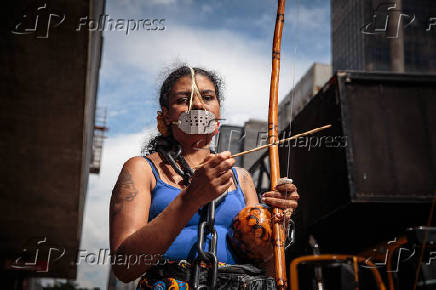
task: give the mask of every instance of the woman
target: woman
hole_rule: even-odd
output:
[[[181,66],[168,75],[162,86],[159,99],[162,112],[158,112],[158,127],[161,134],[149,143],[147,156],[131,158],[125,163],[112,193],[110,212],[110,241],[112,253],[131,257],[142,254],[154,258],[147,263],[117,263],[113,264],[113,271],[118,278],[125,282],[134,280],[149,270],[161,254],[166,259],[175,261],[184,260],[192,261],[196,255],[197,229],[200,218],[200,212],[204,205],[227,192],[227,196],[217,205],[215,224],[218,233],[217,256],[219,261],[228,264],[234,264],[239,261],[225,240],[234,216],[245,207],[252,207],[259,203],[253,182],[248,172],[241,168],[233,168],[235,161],[229,152],[214,154],[210,152],[209,147],[212,138],[217,132],[222,98],[221,81],[214,73],[201,69]],[[298,195],[293,184],[287,183],[263,195],[262,201],[268,205],[286,209],[287,219],[297,206]],[[179,146],[181,153],[178,160],[171,162],[171,154],[165,153],[175,146]],[[272,276],[273,266],[273,259],[265,259],[269,261],[259,266]],[[191,125],[201,118],[212,118],[207,122]],[[272,249],[264,249],[267,257],[272,257]],[[183,121],[191,126],[183,127]],[[209,121],[213,120],[211,130]]]

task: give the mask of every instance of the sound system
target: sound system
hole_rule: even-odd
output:
[[[307,238],[310,233],[317,239],[322,252],[356,254],[382,241],[387,241],[400,235],[408,228],[427,224],[430,213],[431,204],[436,188],[436,75],[399,73],[384,73],[343,71],[336,73],[293,120],[291,126],[281,132],[281,137],[286,137],[328,124],[333,126],[312,136],[303,137],[279,147],[281,175],[291,177],[298,188],[300,199],[294,218],[296,225],[296,243],[291,251],[291,255],[311,254],[307,250]]]

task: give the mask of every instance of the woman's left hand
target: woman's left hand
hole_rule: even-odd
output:
[[[264,193],[262,197],[262,201],[270,206],[283,209],[285,214],[285,218],[287,221],[298,206],[299,194],[297,193],[297,189],[295,185],[290,181],[276,186],[274,191],[269,191]]]

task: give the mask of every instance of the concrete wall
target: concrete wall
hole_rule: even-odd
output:
[[[328,81],[332,74],[332,70],[330,65],[318,63],[314,63],[301,79],[298,82],[295,87],[279,104],[279,132],[286,128],[291,120],[298,114],[310,100],[324,85]]]
[[[9,12],[6,25],[2,27],[0,47],[0,94],[2,102],[0,109],[1,136],[0,147],[0,159],[3,163],[0,169],[0,209],[2,216],[0,227],[0,260],[13,261],[21,252],[23,246],[31,247],[36,244],[32,239],[46,237],[46,242],[41,247],[54,247],[65,250],[65,255],[56,262],[48,261],[48,256],[40,256],[39,259],[50,263],[49,272],[37,274],[31,271],[25,274],[70,278],[76,278],[75,256],[80,240],[84,201],[88,179],[88,172],[91,153],[101,45],[101,32],[91,32],[87,30],[75,31],[81,17],[102,14],[104,10],[104,1],[69,0],[55,1],[25,1],[4,2],[4,9]],[[27,31],[23,29],[34,24],[38,15],[37,31]]]

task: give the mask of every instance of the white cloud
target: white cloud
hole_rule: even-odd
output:
[[[254,19],[253,24],[253,25],[257,26],[261,28],[265,28],[269,26],[267,25],[274,22],[272,21],[275,21],[275,15],[271,15],[271,14],[264,13],[258,18]]]
[[[145,140],[156,133],[156,129],[147,128],[143,132],[132,134],[121,135],[107,139],[104,145],[100,175],[90,175],[84,218],[83,231],[81,245],[80,249],[93,253],[98,253],[99,249],[109,249],[109,230],[108,217],[111,192],[120,171],[125,161],[134,156],[140,155],[141,148]],[[78,269],[78,277],[77,282],[83,287],[100,287],[105,290],[109,271],[109,265],[89,265],[82,261]]]
[[[285,22],[288,22],[288,25],[294,27],[294,29],[302,30],[307,31],[314,31],[322,27],[325,23],[329,23],[330,14],[328,13],[328,9],[325,8],[315,7],[310,8],[308,7],[299,6],[292,10],[288,10],[285,16]]]
[[[211,5],[207,4],[203,4],[201,7],[201,12],[204,13],[209,13],[213,12],[213,7]]]
[[[225,81],[225,98],[223,116],[229,123],[241,125],[250,118],[267,118],[267,113],[271,67],[271,45],[270,40],[254,39],[226,30],[208,30],[177,25],[179,26],[169,26],[166,31],[154,32],[135,32],[127,37],[121,34],[112,33],[106,37],[108,41],[108,57],[112,60],[116,59],[124,67],[129,67],[134,71],[141,71],[148,77],[150,82],[155,82],[161,70],[177,61],[186,62],[194,66],[199,66],[218,71]],[[292,79],[292,66],[295,65],[297,74],[296,81],[312,63],[308,60],[291,58],[292,52],[282,50],[279,98],[283,97],[291,89]],[[130,78],[125,70],[118,70],[115,74],[120,77]],[[119,65],[110,64],[109,70]]]

